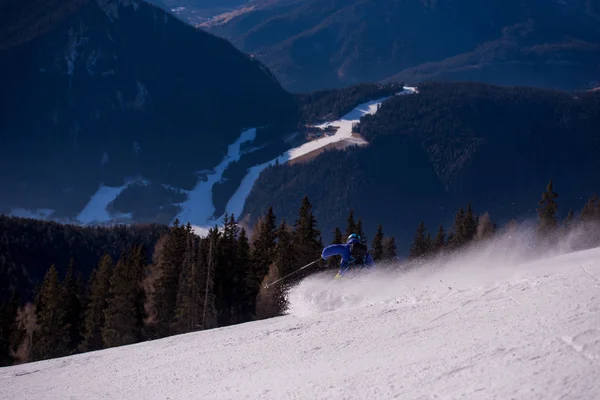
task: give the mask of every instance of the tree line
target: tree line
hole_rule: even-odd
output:
[[[320,258],[323,242],[308,197],[304,197],[293,225],[282,219],[278,222],[271,206],[253,227],[252,238],[238,223],[233,215],[226,215],[221,226],[214,226],[205,237],[196,236],[190,224],[184,225],[177,220],[157,239],[150,250],[148,243],[143,241],[132,242],[115,258],[107,251],[100,256],[88,277],[84,277],[87,266],[75,257],[71,257],[65,274],[61,274],[55,264],[49,266],[38,289],[31,301],[24,301],[15,287],[11,297],[4,302],[0,312],[0,361],[2,365],[35,361],[162,338],[167,336],[224,326],[280,315],[285,311],[284,283],[278,284],[267,290],[263,286]],[[396,254],[394,237],[384,237],[383,229],[380,225],[372,243],[374,259],[394,258]],[[322,261],[285,281],[287,286],[318,270],[337,267],[337,259]],[[351,210],[345,233],[362,232],[362,219],[356,220]],[[335,228],[335,243],[346,242],[341,229]],[[14,219],[15,223],[46,223],[41,221]]]
[[[579,229],[580,236],[576,247],[583,249],[600,246],[600,202],[596,193],[592,194],[577,217],[573,208],[570,208],[563,221],[559,221],[557,199],[559,195],[554,188],[554,182],[550,180],[542,194],[537,206],[538,221],[535,238],[540,243],[555,243],[561,238]],[[434,237],[422,221],[418,225],[409,251],[408,260],[418,260],[437,255],[443,252],[450,253],[474,242],[479,242],[491,239],[498,233],[498,225],[491,220],[490,214],[486,212],[481,216],[476,214],[470,202],[466,208],[461,207],[455,214],[453,225],[449,231],[440,223]],[[516,222],[512,220],[509,224],[513,226]]]
[[[149,249],[148,242],[137,236],[116,258],[107,251],[98,259],[89,277],[85,278],[86,266],[72,255],[65,275],[53,264],[49,267],[33,299],[26,302],[15,288],[0,309],[0,363],[6,365],[46,359],[129,344],[281,315],[287,308],[285,293],[287,288],[310,274],[339,267],[339,256],[322,262],[320,253],[324,245],[309,199],[305,195],[292,225],[282,218],[278,221],[272,207],[252,226],[252,236],[238,223],[233,215],[226,215],[222,224],[211,229],[205,237],[196,236],[190,224],[183,225],[177,220],[165,230]],[[456,212],[453,225],[448,229],[440,224],[434,236],[421,221],[418,227],[408,257],[408,263],[445,252],[450,253],[471,243],[492,239],[499,231],[488,213],[479,216],[469,204]],[[572,207],[561,222],[558,217],[558,195],[551,180],[543,192],[537,208],[538,217],[537,238],[550,243],[579,229],[578,248],[600,247],[600,201],[594,192],[577,216]],[[404,268],[397,255],[395,237],[384,235],[383,227],[379,225],[372,239],[365,236],[362,218],[356,218],[354,210],[349,210],[345,230],[335,227],[332,243],[344,243],[349,233],[359,233],[370,245],[370,251],[375,261],[384,264],[389,260],[392,268]],[[266,286],[316,260],[317,264],[265,289]],[[14,218],[15,223],[42,224],[47,222]]]

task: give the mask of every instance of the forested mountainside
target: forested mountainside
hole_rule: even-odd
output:
[[[212,168],[222,160],[229,146],[245,129],[258,128],[256,142],[263,145],[293,131],[298,120],[296,101],[261,63],[237,50],[227,41],[190,26],[157,7],[135,0],[109,2],[92,0],[48,1],[27,0],[4,2],[0,14],[0,74],[6,78],[0,81],[0,102],[3,108],[0,123],[0,169],[11,172],[0,177],[3,195],[0,201],[0,212],[9,212],[14,208],[35,210],[44,208],[52,218],[75,219],[101,185],[117,187],[137,179],[163,191],[151,201],[152,217],[169,223],[176,214],[173,205],[163,200],[180,196],[182,191],[193,187],[199,178],[196,172]]]
[[[530,200],[551,178],[563,194],[560,199],[564,207],[580,207],[600,183],[600,138],[597,133],[600,122],[600,94],[596,92],[569,93],[521,87],[508,88],[475,83],[430,83],[419,86],[419,93],[411,96],[395,96],[384,102],[376,114],[364,116],[354,129],[371,144],[342,151],[329,149],[311,162],[271,166],[262,172],[245,204],[244,215],[260,215],[266,204],[271,204],[285,218],[293,218],[293,204],[304,195],[317,199],[314,211],[325,235],[332,235],[335,227],[340,226],[351,208],[372,225],[367,235],[373,235],[373,226],[384,222],[388,232],[405,245],[400,251],[406,253],[408,243],[421,219],[428,225],[450,222],[448,211],[467,206],[470,201],[480,215],[487,211],[498,223],[513,218],[527,218],[535,215],[535,205]],[[561,208],[560,215],[564,217],[569,208]]]
[[[596,85],[600,80],[600,4],[599,0],[541,1],[534,0],[516,1],[441,0],[433,2],[416,0],[311,0],[307,1],[274,1],[247,7],[203,23],[201,27],[230,40],[241,50],[254,55],[271,69],[286,88],[292,91],[308,91],[392,78],[415,84],[431,80],[466,80],[509,85],[526,85],[564,89],[583,89]]]

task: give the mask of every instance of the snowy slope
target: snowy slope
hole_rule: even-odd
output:
[[[290,314],[282,317],[53,360],[0,369],[0,391],[5,399],[312,399],[600,399],[600,248],[539,259],[526,247],[527,236],[510,234],[490,247],[475,250],[448,262],[432,262],[414,273],[400,274],[382,269],[377,273],[354,280],[334,281],[322,274],[308,278],[290,292]],[[566,251],[556,246],[557,254]]]

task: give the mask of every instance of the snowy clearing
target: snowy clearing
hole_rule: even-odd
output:
[[[204,177],[202,177],[193,189],[188,193],[188,198],[185,202],[178,204],[182,207],[182,211],[176,216],[183,224],[190,222],[194,227],[194,231],[199,235],[204,236],[207,232],[209,228],[217,222],[220,224],[220,221],[213,218],[215,208],[212,201],[212,191],[214,184],[221,180],[223,174],[226,169],[232,162],[239,161],[241,154],[240,148],[243,143],[255,141],[256,133],[255,128],[244,131],[236,141],[228,147],[228,151],[222,162],[218,165]]]
[[[108,205],[117,198],[117,197],[129,184],[124,185],[119,187],[109,187],[101,185],[96,193],[92,197],[86,206],[80,213],[77,218],[78,222],[85,224],[98,224],[110,222],[115,217],[110,215],[107,209]],[[119,215],[119,218],[127,216],[125,215]]]
[[[454,260],[432,262],[413,273],[401,274],[382,269],[375,273],[352,280],[334,281],[324,273],[310,276],[290,292],[290,314],[282,317],[68,357],[0,369],[0,389],[5,399],[109,398],[114,399],[390,399],[600,399],[600,248],[564,254],[568,247],[555,246],[555,256],[543,259],[535,256],[527,245],[527,234],[503,236],[491,246],[471,250]]]

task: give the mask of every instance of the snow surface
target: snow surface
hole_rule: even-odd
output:
[[[289,314],[282,317],[183,335],[122,347],[0,369],[0,391],[5,399],[262,399],[573,399],[600,399],[600,248],[570,253],[568,242],[553,248],[554,254],[546,258],[537,257],[526,232],[506,234],[490,245],[475,248],[454,259],[432,261],[414,272],[402,274],[382,267],[377,272],[353,279],[334,281],[325,273],[315,274],[291,289]]]
[[[110,203],[115,200],[118,195],[128,186],[128,184],[118,187],[109,187],[101,184],[98,190],[91,198],[85,207],[80,213],[77,218],[80,223],[87,224],[94,224],[111,222],[114,217],[108,212],[107,208]],[[124,218],[130,215],[129,214],[119,214],[118,218]]]
[[[202,236],[207,234],[209,228],[217,224],[221,225],[221,219],[214,219],[213,217],[215,210],[212,200],[212,191],[214,184],[221,180],[224,172],[231,163],[237,161],[241,158],[241,144],[254,141],[256,134],[256,129],[255,128],[244,131],[236,141],[228,147],[228,151],[221,163],[202,177],[193,189],[189,192],[187,200],[179,204],[183,209],[176,217],[184,224],[189,222],[193,225],[195,233]]]

